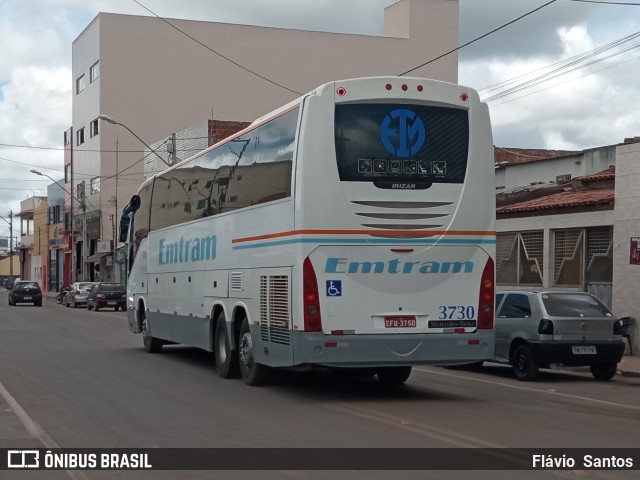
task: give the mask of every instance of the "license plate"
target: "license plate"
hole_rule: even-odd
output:
[[[30,296],[26,296],[22,298],[24,298],[24,300],[32,300],[32,297]]]
[[[384,322],[385,328],[415,328],[417,324],[416,317],[414,316],[384,316]]]
[[[113,301],[110,301],[106,303],[109,305],[116,305],[117,302]]]
[[[578,355],[591,354],[595,355],[596,353],[596,347],[594,346],[572,346],[572,353]]]

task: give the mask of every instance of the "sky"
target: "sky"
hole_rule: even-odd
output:
[[[620,5],[567,0],[557,0],[532,14],[459,50],[459,83],[476,89],[490,106],[494,144],[504,148],[538,148],[564,150],[578,150],[619,143],[627,137],[640,136],[640,0],[620,0],[637,5]],[[45,195],[50,180],[30,173],[30,168],[41,170],[57,179],[63,178],[63,133],[71,124],[72,79],[71,70],[71,47],[74,40],[100,11],[138,15],[151,15],[136,0],[0,0],[0,217],[0,237],[8,235],[8,213],[19,211],[20,201],[34,195]],[[161,17],[369,35],[383,35],[383,9],[395,0],[137,0]],[[460,0],[460,46],[550,2],[545,0]],[[416,58],[416,66],[430,59]]]

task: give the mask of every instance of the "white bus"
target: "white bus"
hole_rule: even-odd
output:
[[[420,78],[379,77],[330,82],[252,123],[248,128],[145,181],[122,214],[121,241],[128,240],[131,262],[127,290],[129,327],[135,333],[142,333],[146,351],[159,352],[165,344],[178,343],[213,351],[218,373],[227,379],[239,372],[248,384],[265,383],[272,367],[335,367],[366,368],[386,384],[403,384],[415,365],[469,363],[491,358],[494,348],[495,197],[493,148],[488,110],[471,88]]]

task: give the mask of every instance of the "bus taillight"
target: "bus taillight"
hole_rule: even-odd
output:
[[[477,325],[478,329],[492,329],[494,325],[494,309],[495,287],[495,283],[494,262],[492,258],[489,258],[486,264],[482,275],[479,296],[479,303],[478,320]]]
[[[317,280],[313,265],[308,257],[304,260],[303,267],[303,279],[304,299],[303,303],[304,309],[304,331],[311,332],[318,332],[322,331],[322,327],[319,303],[319,297]]]

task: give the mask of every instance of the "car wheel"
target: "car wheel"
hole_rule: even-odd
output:
[[[116,305],[114,308],[114,312],[115,310],[117,312],[119,309],[120,308]]]
[[[216,365],[216,369],[219,375],[223,378],[233,378],[238,376],[238,358],[237,353],[231,350],[229,338],[227,331],[226,317],[222,311],[218,317],[214,334],[214,356]]]
[[[100,307],[99,306],[98,302],[95,302],[94,305],[94,311],[97,312],[98,312]]]
[[[36,301],[34,302],[34,306],[41,307],[42,305],[42,300],[38,301]]]
[[[270,367],[256,362],[255,359],[251,334],[248,319],[244,318],[240,331],[238,355],[241,375],[247,385],[257,386],[266,384],[269,380],[271,375],[271,371]]]
[[[606,363],[601,363],[590,365],[590,370],[593,376],[596,380],[603,381],[607,381],[612,379],[616,375],[617,371],[617,362],[608,362]]]
[[[526,344],[522,344],[517,346],[513,353],[511,360],[511,363],[515,377],[519,380],[527,381],[535,378],[538,373],[538,367],[532,355],[530,348]]]
[[[75,300],[76,299],[72,300],[72,308],[76,309],[77,308],[77,304],[76,304]]]
[[[406,382],[410,375],[412,370],[412,366],[404,366],[402,367],[384,367],[377,370],[378,379],[383,385],[394,386],[401,385]]]
[[[161,352],[163,344],[162,341],[150,335],[148,330],[148,321],[144,312],[143,311],[142,330],[143,342],[145,351],[149,353],[157,353]]]

